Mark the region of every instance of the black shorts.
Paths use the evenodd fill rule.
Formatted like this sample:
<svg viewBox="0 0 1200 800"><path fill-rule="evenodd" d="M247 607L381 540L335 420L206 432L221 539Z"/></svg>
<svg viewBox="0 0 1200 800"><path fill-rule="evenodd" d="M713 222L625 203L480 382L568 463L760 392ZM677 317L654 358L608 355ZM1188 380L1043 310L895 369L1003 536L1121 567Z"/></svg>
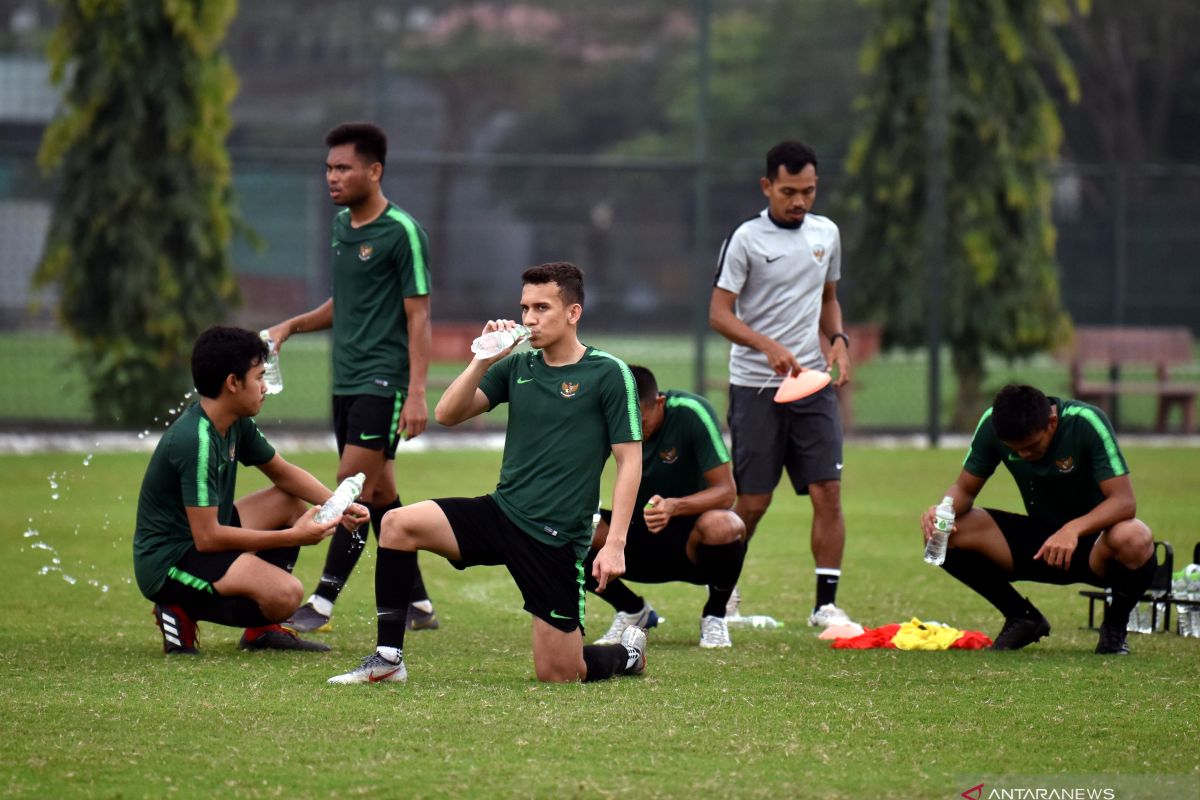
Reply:
<svg viewBox="0 0 1200 800"><path fill-rule="evenodd" d="M707 585L707 579L701 575L700 568L687 557L686 545L699 516L673 516L664 529L657 533L650 532L641 513L635 511L629 527L624 553L626 570L622 578L641 583L684 582L699 585ZM606 523L611 523L611 509L601 509L600 514Z"/></svg>
<svg viewBox="0 0 1200 800"><path fill-rule="evenodd" d="M785 404L774 403L774 390L731 385L727 419L731 434L734 476L740 494L768 494L775 490L785 468L797 495L808 494L808 484L829 480L840 480L843 462L843 434L836 392L831 385L808 397Z"/></svg>
<svg viewBox="0 0 1200 800"><path fill-rule="evenodd" d="M220 594L213 585L224 576L237 558L246 551L199 552L194 545L188 549L180 560L169 569L167 577L159 591L150 599L154 602L165 605L178 605L186 608L200 597ZM260 551L254 554L260 558L291 573L299 554L299 545ZM235 507L230 524L234 527L241 527L239 515Z"/></svg>
<svg viewBox="0 0 1200 800"><path fill-rule="evenodd" d="M576 557L573 547L568 544L556 547L539 541L516 526L503 512L489 495L472 498L446 498L434 500L447 517L458 543L461 559L449 562L458 569L479 565L505 565L524 598L524 610L562 631L584 630L584 581L582 559Z"/></svg>
<svg viewBox="0 0 1200 800"><path fill-rule="evenodd" d="M394 397L384 397L373 395L333 395L333 425L339 456L343 453L345 446L349 444L373 450L384 450L386 460L394 460L399 440L398 431L399 420L405 397L404 392L396 392Z"/></svg>
<svg viewBox="0 0 1200 800"><path fill-rule="evenodd" d="M1012 556L1014 568L1013 581L1029 581L1060 585L1076 583L1085 583L1100 587L1108 586L1105 580L1095 574L1089 566L1089 556L1101 533L1088 534L1079 538L1076 549L1072 555L1069 568L1065 570L1047 565L1043 560L1034 560L1034 556L1045 541L1059 529L1057 525L1037 520L1028 516L989 508L983 508L996 523L1007 541Z"/></svg>

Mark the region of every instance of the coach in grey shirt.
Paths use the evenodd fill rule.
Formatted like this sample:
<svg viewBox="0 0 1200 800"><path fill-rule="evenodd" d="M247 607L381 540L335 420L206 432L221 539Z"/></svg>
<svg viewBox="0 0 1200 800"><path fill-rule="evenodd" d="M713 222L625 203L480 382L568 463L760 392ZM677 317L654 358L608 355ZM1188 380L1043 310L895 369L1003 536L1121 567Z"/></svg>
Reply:
<svg viewBox="0 0 1200 800"><path fill-rule="evenodd" d="M849 345L835 288L840 277L841 247L838 228L830 219L810 213L817 192L817 158L809 147L797 141L783 141L767 153L765 176L759 180L769 207L738 226L722 245L710 306L710 326L731 341L729 422L738 495L735 511L745 521L748 540L765 513L785 467L796 494L809 494L813 507L811 539L816 566L816 601L808 624L821 627L851 621L835 603L845 539L845 524L841 506L842 428L835 390L850 378ZM836 380L815 395L785 404L773 403L774 389L785 377L803 368L825 370L836 366ZM830 345L828 360L822 348L822 338Z"/></svg>

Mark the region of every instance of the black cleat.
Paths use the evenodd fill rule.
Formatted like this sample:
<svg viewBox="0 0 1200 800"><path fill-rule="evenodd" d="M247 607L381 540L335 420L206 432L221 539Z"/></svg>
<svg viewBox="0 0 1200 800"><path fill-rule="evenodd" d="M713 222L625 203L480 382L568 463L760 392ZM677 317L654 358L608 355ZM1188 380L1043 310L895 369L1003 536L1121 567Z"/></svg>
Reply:
<svg viewBox="0 0 1200 800"><path fill-rule="evenodd" d="M329 651L330 647L326 644L302 639L293 632L279 625L273 625L265 628L255 629L248 629L239 642L239 648L243 650L282 650L324 652ZM251 639L251 630L258 631Z"/></svg>
<svg viewBox="0 0 1200 800"><path fill-rule="evenodd" d="M1129 655L1130 651L1127 642L1127 632L1124 626L1117 626L1104 623L1100 626L1099 640L1094 653L1104 655Z"/></svg>
<svg viewBox="0 0 1200 800"><path fill-rule="evenodd" d="M1049 634L1051 629L1048 621L1037 609L1032 609L1033 616L1010 617L1006 619L1002 629L995 639L990 649L995 650L1017 650L1036 642Z"/></svg>
<svg viewBox="0 0 1200 800"><path fill-rule="evenodd" d="M281 624L287 629L297 633L318 632L327 632L332 630L330 616L322 614L315 610L311 602L299 607L290 618Z"/></svg>
<svg viewBox="0 0 1200 800"><path fill-rule="evenodd" d="M408 610L406 618L406 626L409 631L426 630L436 630L441 626L435 611L431 609L428 613L414 604L410 604Z"/></svg>
<svg viewBox="0 0 1200 800"><path fill-rule="evenodd" d="M179 606L155 604L153 610L156 624L160 629L162 636L164 653L170 655L198 655L198 627Z"/></svg>

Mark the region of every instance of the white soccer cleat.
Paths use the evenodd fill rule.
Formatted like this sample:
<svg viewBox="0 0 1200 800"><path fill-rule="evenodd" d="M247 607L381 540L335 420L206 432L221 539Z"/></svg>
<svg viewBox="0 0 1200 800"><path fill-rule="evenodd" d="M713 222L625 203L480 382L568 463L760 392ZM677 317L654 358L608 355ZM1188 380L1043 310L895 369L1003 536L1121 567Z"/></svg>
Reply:
<svg viewBox="0 0 1200 800"><path fill-rule="evenodd" d="M660 618L648 602L644 602L642 609L637 612L629 613L617 611L614 617L613 622L605 635L595 641L594 644L615 644L622 643L622 636L627 629L633 626L646 630L657 626Z"/></svg>
<svg viewBox="0 0 1200 800"><path fill-rule="evenodd" d="M699 648L706 649L731 648L732 644L729 633L729 628L725 618L713 616L703 616L700 621L700 633Z"/></svg>
<svg viewBox="0 0 1200 800"><path fill-rule="evenodd" d="M636 626L629 626L623 632L619 643L629 651L629 657L634 660L632 664L627 665L626 674L641 674L645 669L647 660L646 653L647 636L644 630Z"/></svg>
<svg viewBox="0 0 1200 800"><path fill-rule="evenodd" d="M348 672L328 678L328 683L338 685L366 683L393 682L405 682L407 677L407 671L402 657L397 661L393 662L376 652L363 659L360 666Z"/></svg>
<svg viewBox="0 0 1200 800"><path fill-rule="evenodd" d="M832 625L840 625L851 624L852 621L846 612L839 608L834 603L829 603L821 606L809 616L808 621L809 626L828 627Z"/></svg>

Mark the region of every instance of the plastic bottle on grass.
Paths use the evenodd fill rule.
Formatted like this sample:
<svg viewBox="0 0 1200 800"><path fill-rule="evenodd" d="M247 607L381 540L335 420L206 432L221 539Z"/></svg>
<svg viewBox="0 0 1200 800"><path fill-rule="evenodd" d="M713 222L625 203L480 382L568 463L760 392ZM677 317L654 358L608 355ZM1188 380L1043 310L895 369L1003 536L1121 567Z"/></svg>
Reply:
<svg viewBox="0 0 1200 800"><path fill-rule="evenodd" d="M491 331L483 334L472 342L471 349L477 359L486 359L495 356L519 340L529 336L530 330L522 325L518 325L511 329Z"/></svg>
<svg viewBox="0 0 1200 800"><path fill-rule="evenodd" d="M1183 599L1188 600L1188 604L1178 606L1178 622L1180 635L1188 637L1200 637L1200 564L1189 564L1183 570Z"/></svg>
<svg viewBox="0 0 1200 800"><path fill-rule="evenodd" d="M277 394L283 391L283 381L280 368L278 350L269 335L269 331L265 329L260 331L260 337L268 347L268 355L265 365L264 381L267 388L267 394Z"/></svg>
<svg viewBox="0 0 1200 800"><path fill-rule="evenodd" d="M323 505L314 518L319 524L327 524L340 518L344 513L346 509L360 494L365 480L365 474L360 472L345 479L338 487L331 498Z"/></svg>
<svg viewBox="0 0 1200 800"><path fill-rule="evenodd" d="M955 521L955 512L952 498L946 495L935 511L935 528L926 545L924 556L924 560L931 565L938 566L944 563L949 536Z"/></svg>

